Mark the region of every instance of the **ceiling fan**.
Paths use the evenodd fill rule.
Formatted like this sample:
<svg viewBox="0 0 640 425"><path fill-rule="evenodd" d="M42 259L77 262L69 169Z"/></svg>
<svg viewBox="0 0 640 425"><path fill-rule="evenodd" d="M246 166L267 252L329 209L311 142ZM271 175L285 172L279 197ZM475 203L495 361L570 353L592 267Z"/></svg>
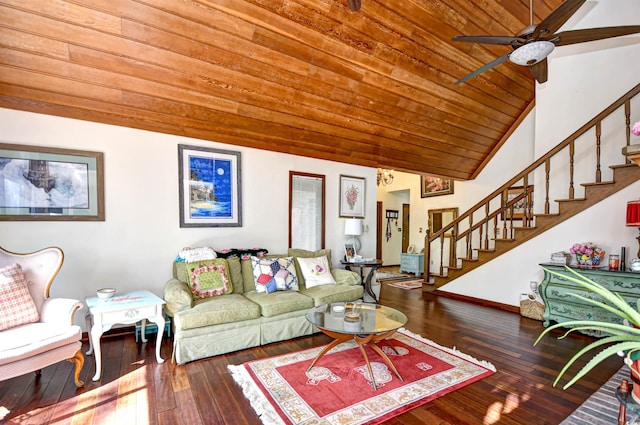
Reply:
<svg viewBox="0 0 640 425"><path fill-rule="evenodd" d="M640 25L595 28L556 32L587 0L566 0L539 24L533 25L533 0L530 0L530 14L531 24L522 30L514 36L453 36L452 41L502 45L510 45L514 51L507 53L460 79L454 84L459 84L468 80L508 60L519 65L528 66L532 74L539 83L547 82L547 57L555 47L616 37L631 34L640 33Z"/></svg>

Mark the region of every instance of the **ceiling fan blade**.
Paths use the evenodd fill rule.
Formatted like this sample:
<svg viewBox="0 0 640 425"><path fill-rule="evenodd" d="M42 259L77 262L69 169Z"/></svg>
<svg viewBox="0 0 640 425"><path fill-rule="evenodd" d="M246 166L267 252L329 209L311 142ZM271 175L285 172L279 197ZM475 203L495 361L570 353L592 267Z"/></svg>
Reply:
<svg viewBox="0 0 640 425"><path fill-rule="evenodd" d="M541 61L533 65L529 66L530 71L538 82L539 83L543 83L547 81L548 75L548 62L546 58Z"/></svg>
<svg viewBox="0 0 640 425"><path fill-rule="evenodd" d="M509 36L456 36L452 38L452 41L465 42L477 43L486 44L509 45L513 45L513 43L521 44L525 42L525 40L521 38Z"/></svg>
<svg viewBox="0 0 640 425"><path fill-rule="evenodd" d="M537 26L533 33L533 38L536 39L541 35L550 35L554 33L587 1L585 0L566 0L559 6L540 23Z"/></svg>
<svg viewBox="0 0 640 425"><path fill-rule="evenodd" d="M506 61L509 57L511 53L506 53L487 64L467 75L454 83L457 85L460 84L486 71Z"/></svg>
<svg viewBox="0 0 640 425"><path fill-rule="evenodd" d="M557 46L561 46L610 38L621 36L640 33L640 25L630 26L607 27L566 31L555 34L551 39L555 40L557 36L559 39L553 43Z"/></svg>

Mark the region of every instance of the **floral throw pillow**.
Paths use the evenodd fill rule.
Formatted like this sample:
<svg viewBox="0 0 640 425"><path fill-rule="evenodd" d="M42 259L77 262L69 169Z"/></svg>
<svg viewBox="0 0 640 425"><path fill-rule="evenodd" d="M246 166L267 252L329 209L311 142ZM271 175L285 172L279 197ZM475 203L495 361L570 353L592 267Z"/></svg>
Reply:
<svg viewBox="0 0 640 425"><path fill-rule="evenodd" d="M39 314L29 291L21 266L18 263L0 268L0 330L4 330L28 323L37 322L39 319Z"/></svg>
<svg viewBox="0 0 640 425"><path fill-rule="evenodd" d="M233 287L229 275L227 260L222 259L211 260L187 263L187 269L189 282L194 296L200 298L210 297L232 293Z"/></svg>
<svg viewBox="0 0 640 425"><path fill-rule="evenodd" d="M304 278L306 287L309 288L316 286L330 284L337 284L331 273L328 260L326 256L320 256L322 257L308 258L297 258L298 263Z"/></svg>
<svg viewBox="0 0 640 425"><path fill-rule="evenodd" d="M299 287L293 257L271 258L265 258L251 257L256 292L261 293L271 293L277 291L291 290L298 291Z"/></svg>

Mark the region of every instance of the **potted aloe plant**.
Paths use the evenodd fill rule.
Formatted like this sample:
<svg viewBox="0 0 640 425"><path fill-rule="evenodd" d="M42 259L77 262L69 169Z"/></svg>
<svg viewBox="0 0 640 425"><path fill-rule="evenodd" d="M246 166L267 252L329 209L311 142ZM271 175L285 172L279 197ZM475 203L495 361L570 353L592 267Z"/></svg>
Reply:
<svg viewBox="0 0 640 425"><path fill-rule="evenodd" d="M555 329L566 327L571 328L559 338L564 338L572 332L583 330L599 331L607 335L589 344L574 355L565 365L559 373L553 384L554 387L572 364L588 352L599 347L606 347L583 366L581 370L568 382L564 385L563 389L567 389L608 357L623 352L627 354L625 362L631 369L634 376L640 380L640 361L634 358L640 351L640 339L640 299L636 308L631 307L618 293L611 291L594 281L566 266L567 274L545 269L548 273L556 275L573 282L600 296L605 302L595 300L573 293L566 293L565 295L576 298L612 313L621 318L624 324L590 320L579 320L563 322L549 327L542 332L534 344L535 345L547 334ZM635 400L640 402L640 385L633 385L633 395Z"/></svg>

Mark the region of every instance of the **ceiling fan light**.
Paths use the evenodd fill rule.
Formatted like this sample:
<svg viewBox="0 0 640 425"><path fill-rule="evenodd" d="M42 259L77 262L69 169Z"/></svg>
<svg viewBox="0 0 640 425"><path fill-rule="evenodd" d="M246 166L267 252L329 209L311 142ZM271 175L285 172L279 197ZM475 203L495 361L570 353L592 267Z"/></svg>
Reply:
<svg viewBox="0 0 640 425"><path fill-rule="evenodd" d="M555 46L554 43L547 41L535 41L526 44L513 51L509 57L509 60L514 63L519 65L526 66L534 65L547 57L553 50Z"/></svg>

